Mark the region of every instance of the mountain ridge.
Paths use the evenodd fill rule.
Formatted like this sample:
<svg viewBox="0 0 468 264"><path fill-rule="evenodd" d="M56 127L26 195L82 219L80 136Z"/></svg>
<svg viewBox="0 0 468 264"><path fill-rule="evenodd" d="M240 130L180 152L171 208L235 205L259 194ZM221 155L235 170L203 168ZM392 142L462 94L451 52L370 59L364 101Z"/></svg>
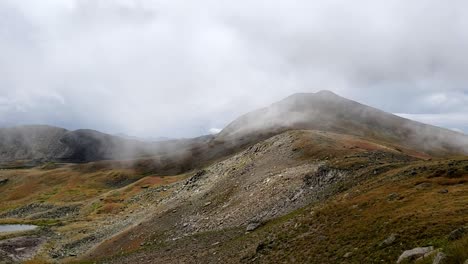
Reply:
<svg viewBox="0 0 468 264"><path fill-rule="evenodd" d="M171 157L179 163L184 162L193 165L187 166L181 163L182 167L193 168L194 164L205 163L230 154L242 148L288 130L312 129L352 135L403 145L437 156L464 154L468 153L468 136L454 131L425 124L394 115L375 108L342 97L330 91L324 90L314 93L296 93L266 107L258 109L243 115L228 124L219 134L212 136L203 136L198 138L148 142L106 134L92 129L79 129L71 131L66 129L47 125L30 125L5 128L0 128L0 162L11 162L17 160L31 160L41 162L53 161L66 162L89 162L105 160L135 159L163 155Z"/></svg>
<svg viewBox="0 0 468 264"><path fill-rule="evenodd" d="M256 110L243 115L229 124L217 135L217 139L224 140L233 140L258 134L269 136L271 132L276 133L291 129L315 129L355 135L374 138L401 144L409 144L419 150L441 155L454 153L461 154L468 154L468 136L451 130L425 124L388 113L376 108L365 105L339 96L329 91L324 90L316 93L300 93L292 95L267 107Z"/></svg>
<svg viewBox="0 0 468 264"><path fill-rule="evenodd" d="M428 245L435 247L433 253L444 252L452 263L461 263L468 258L466 251L453 252L458 247L464 250L468 244L468 236L452 242L450 235L467 224L468 160L466 156L456 156L459 149L451 145L406 143L416 131L443 140L456 134L407 120L326 92L315 94L297 94L237 119L219 135L148 144L150 157L138 152L135 160L95 160L120 148L112 148L115 138L97 131L83 130L68 132L60 128L30 127L25 131L15 128L10 147L20 146L17 156L42 155L46 158L83 156L92 161L83 164L53 163L30 167L0 167L0 223L23 223L47 226L27 233L18 233L14 239L0 233L0 259L5 258L7 263L31 258L38 263L317 263L393 263L407 250ZM117 147L123 144L118 138Z"/></svg>

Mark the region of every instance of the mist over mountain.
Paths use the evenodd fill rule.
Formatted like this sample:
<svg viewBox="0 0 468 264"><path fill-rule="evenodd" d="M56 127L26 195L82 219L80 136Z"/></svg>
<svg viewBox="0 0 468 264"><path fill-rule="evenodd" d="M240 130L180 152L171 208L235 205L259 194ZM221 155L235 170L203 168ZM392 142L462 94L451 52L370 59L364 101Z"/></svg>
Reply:
<svg viewBox="0 0 468 264"><path fill-rule="evenodd" d="M0 0L0 264L34 263L159 264L336 264L386 263L409 264L468 264L468 36L468 0L411 0L292 0L276 1L254 0Z"/></svg>
<svg viewBox="0 0 468 264"><path fill-rule="evenodd" d="M83 162L108 159L127 158L132 157L134 152L138 149L143 150L145 145L141 142L108 135L97 131L83 129L74 131L69 131L65 129L50 126L38 125L31 125L29 126L24 126L0 129L0 160L4 161L23 160L52 161L60 161Z"/></svg>
<svg viewBox="0 0 468 264"><path fill-rule="evenodd" d="M257 110L242 116L231 123L216 136L218 140L237 140L241 138L254 138L259 135L270 135L293 129L308 129L328 131L349 134L406 145L421 151L426 151L435 155L443 155L449 153L468 153L468 136L461 133L433 126L402 118L339 96L329 91L322 91L315 93L302 93L292 95L268 107Z"/></svg>
<svg viewBox="0 0 468 264"><path fill-rule="evenodd" d="M235 120L215 136L208 136L204 139L183 139L179 140L143 141L125 137L113 136L96 131L83 129L74 131L48 126L24 126L0 129L0 160L4 162L18 160L78 162L132 159L162 155L177 157L183 162L190 160L195 163L222 157L241 147L254 143L285 131L302 129L327 131L352 135L411 147L416 150L438 156L468 153L468 137L461 133L428 125L402 118L362 104L341 97L329 91L322 91L315 93L304 93L292 95L267 107L246 114Z"/></svg>
<svg viewBox="0 0 468 264"><path fill-rule="evenodd" d="M408 261L421 256L431 261L443 257L452 263L468 258L465 249L468 242L465 232L468 171L468 136L461 133L409 120L345 98L328 91L294 94L268 106L248 113L234 120L217 134L155 142L111 135L88 129L71 130L43 125L20 126L0 129L0 260L7 263L30 260L45 263L93 262L102 263L292 263L390 263ZM31 223L33 229L28 231L1 231L7 222L7 228L16 227L13 223Z"/></svg>

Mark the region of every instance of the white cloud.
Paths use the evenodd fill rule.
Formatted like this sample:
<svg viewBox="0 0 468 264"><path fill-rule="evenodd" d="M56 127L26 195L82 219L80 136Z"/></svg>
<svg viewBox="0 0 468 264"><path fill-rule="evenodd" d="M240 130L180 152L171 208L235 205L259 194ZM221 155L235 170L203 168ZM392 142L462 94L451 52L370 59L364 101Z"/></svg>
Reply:
<svg viewBox="0 0 468 264"><path fill-rule="evenodd" d="M168 0L72 0L18 1L0 1L0 99L0 125L24 123L45 123L73 128L91 128L114 133L120 132L144 137L155 136L185 137L203 134L212 127L222 127L239 115L297 92L311 92L326 89L391 112L446 115L455 112L468 115L468 56L463 56L468 45L468 4L464 1L441 2L436 0L342 1L309 1L303 0L267 2L263 0L244 1L204 0L193 2ZM467 130L466 123L450 125Z"/></svg>
<svg viewBox="0 0 468 264"><path fill-rule="evenodd" d="M210 134L216 134L220 133L222 129L218 128L210 128L209 131Z"/></svg>
<svg viewBox="0 0 468 264"><path fill-rule="evenodd" d="M466 133L468 131L460 128L455 128L455 127L468 124L468 115L464 113L455 113L433 114L413 114L397 113L396 115L409 119L417 121L424 123L443 127L457 131Z"/></svg>
<svg viewBox="0 0 468 264"><path fill-rule="evenodd" d="M466 133L462 130L457 128L450 128L451 130L461 133Z"/></svg>

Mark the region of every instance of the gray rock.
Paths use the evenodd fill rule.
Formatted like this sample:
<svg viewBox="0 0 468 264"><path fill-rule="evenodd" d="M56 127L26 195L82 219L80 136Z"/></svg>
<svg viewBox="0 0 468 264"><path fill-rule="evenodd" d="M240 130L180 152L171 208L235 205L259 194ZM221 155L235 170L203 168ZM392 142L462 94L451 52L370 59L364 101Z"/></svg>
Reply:
<svg viewBox="0 0 468 264"><path fill-rule="evenodd" d="M408 259L411 260L421 257L430 252L434 250L434 247L432 246L428 246L430 247L420 247L409 250L404 251L400 256L397 261L397 263L401 263L403 261Z"/></svg>
<svg viewBox="0 0 468 264"><path fill-rule="evenodd" d="M352 253L353 252L348 252L344 254L343 258L347 258L351 257Z"/></svg>
<svg viewBox="0 0 468 264"><path fill-rule="evenodd" d="M397 193L392 193L387 196L387 200L390 201L400 200L403 198Z"/></svg>
<svg viewBox="0 0 468 264"><path fill-rule="evenodd" d="M447 258L446 254L445 254L442 252L438 252L436 256L433 261L433 264L441 264L445 263L445 262Z"/></svg>
<svg viewBox="0 0 468 264"><path fill-rule="evenodd" d="M465 235L467 231L465 227L461 227L454 230L449 234L448 239L449 240L451 241L460 239L461 238Z"/></svg>
<svg viewBox="0 0 468 264"><path fill-rule="evenodd" d="M0 179L0 185L6 184L9 180L10 179L6 178L4 179Z"/></svg>
<svg viewBox="0 0 468 264"><path fill-rule="evenodd" d="M253 231L258 228L261 224L257 222L251 222L253 223L249 223L246 228L246 231L249 232Z"/></svg>
<svg viewBox="0 0 468 264"><path fill-rule="evenodd" d="M432 185L432 184L428 182L425 182L421 183L415 186L417 190L418 189L420 190L422 189L426 189L431 187Z"/></svg>
<svg viewBox="0 0 468 264"><path fill-rule="evenodd" d="M378 245L381 247L383 247L391 245L395 242L397 238L397 234L392 233L392 234Z"/></svg>

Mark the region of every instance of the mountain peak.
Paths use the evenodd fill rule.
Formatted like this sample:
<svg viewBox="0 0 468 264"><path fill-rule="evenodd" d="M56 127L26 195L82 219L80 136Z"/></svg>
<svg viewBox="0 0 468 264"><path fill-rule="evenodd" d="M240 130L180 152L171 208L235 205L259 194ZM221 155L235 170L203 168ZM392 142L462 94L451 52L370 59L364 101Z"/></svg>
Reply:
<svg viewBox="0 0 468 264"><path fill-rule="evenodd" d="M220 140L254 139L260 137L265 138L283 131L303 129L308 130L319 130L364 137L411 146L416 150L438 154L452 153L456 154L468 153L468 137L456 133L448 130L405 119L342 97L330 91L324 90L316 93L302 93L294 94L270 106L247 114L239 118L227 126L217 137Z"/></svg>
<svg viewBox="0 0 468 264"><path fill-rule="evenodd" d="M280 104L285 104L291 107L296 108L302 108L306 107L307 108L311 107L311 104L314 105L331 102L335 102L350 101L328 90L322 90L315 93L297 93L293 94L278 102Z"/></svg>
<svg viewBox="0 0 468 264"><path fill-rule="evenodd" d="M339 97L338 95L329 90L321 90L317 92L316 91L315 95L324 96L335 96Z"/></svg>
<svg viewBox="0 0 468 264"><path fill-rule="evenodd" d="M303 92L295 93L285 98L285 100L290 98L294 99L305 98L315 97L314 98L320 97L318 98L330 98L334 97L341 98L340 96L336 94L329 90L321 90L315 93L309 93Z"/></svg>

